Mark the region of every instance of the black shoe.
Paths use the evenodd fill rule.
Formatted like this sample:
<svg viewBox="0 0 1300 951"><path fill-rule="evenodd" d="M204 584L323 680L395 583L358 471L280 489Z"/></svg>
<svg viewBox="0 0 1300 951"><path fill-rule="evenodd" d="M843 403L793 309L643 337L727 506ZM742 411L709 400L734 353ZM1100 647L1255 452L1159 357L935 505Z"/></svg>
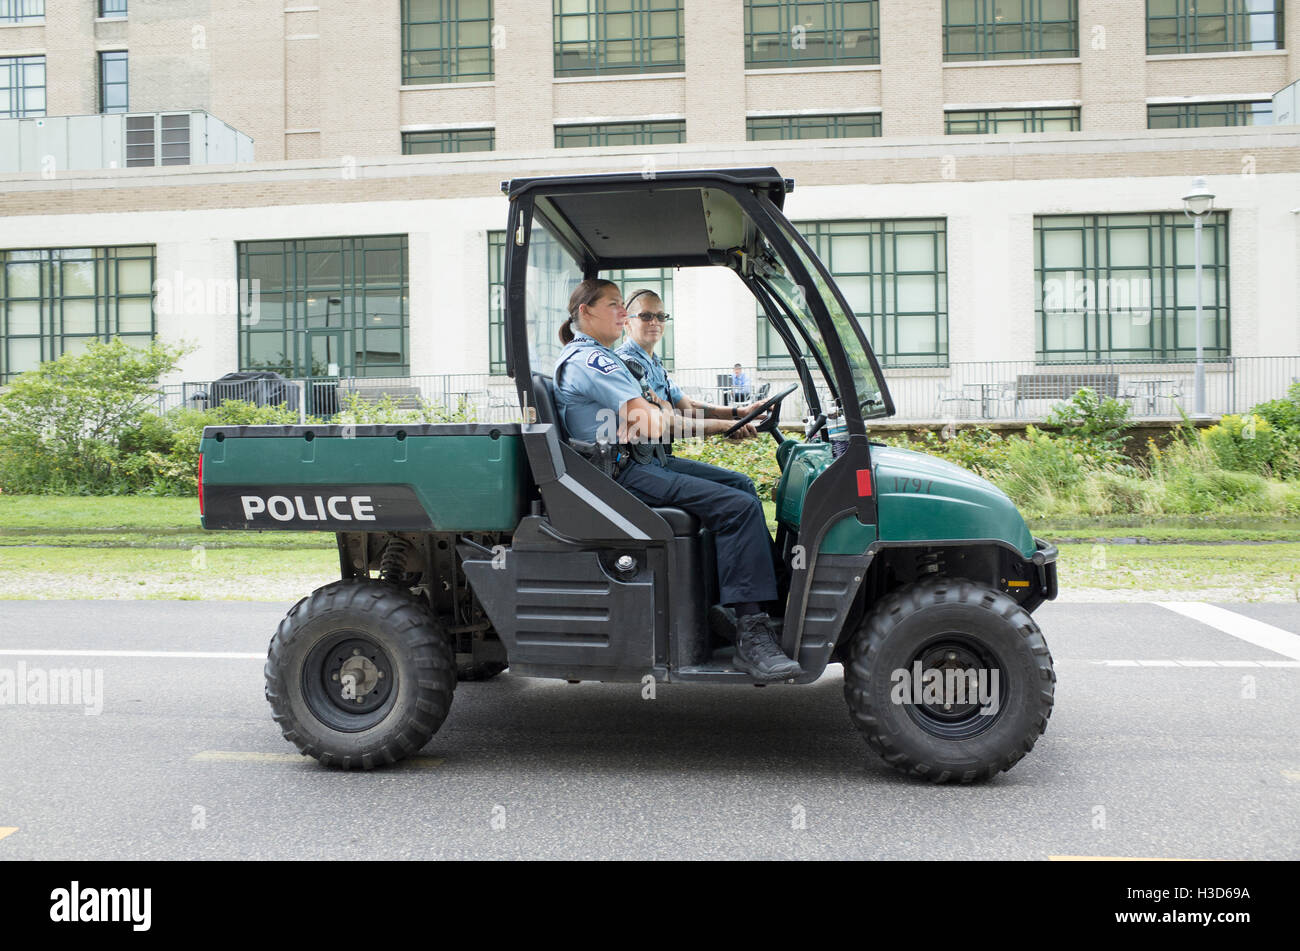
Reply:
<svg viewBox="0 0 1300 951"><path fill-rule="evenodd" d="M737 629L737 647L735 655L735 665L759 682L771 682L784 680L799 676L802 672L800 665L785 655L776 639L775 626L767 614L761 613L740 618Z"/></svg>

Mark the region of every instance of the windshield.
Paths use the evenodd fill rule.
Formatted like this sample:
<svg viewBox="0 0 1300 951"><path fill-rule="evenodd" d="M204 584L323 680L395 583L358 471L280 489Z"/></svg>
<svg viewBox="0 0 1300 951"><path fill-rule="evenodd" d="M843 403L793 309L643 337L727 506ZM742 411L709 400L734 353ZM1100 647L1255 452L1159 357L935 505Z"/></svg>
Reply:
<svg viewBox="0 0 1300 951"><path fill-rule="evenodd" d="M778 214L773 216L801 262L815 282L817 292L828 309L838 342L850 367L860 413L863 419L886 416L890 413L884 397L884 387L854 317L846 311L838 295L831 286L818 262L805 253L798 238L787 221ZM805 290L791 277L787 264L773 255L765 258L763 271L766 283L785 305L813 346L823 366L829 369L832 365L825 339L815 323Z"/></svg>
<svg viewBox="0 0 1300 951"><path fill-rule="evenodd" d="M531 371L550 375L563 347L558 336L559 326L569 320L568 305L569 297L583 277L582 269L540 217L534 217L529 235L526 277L526 317Z"/></svg>

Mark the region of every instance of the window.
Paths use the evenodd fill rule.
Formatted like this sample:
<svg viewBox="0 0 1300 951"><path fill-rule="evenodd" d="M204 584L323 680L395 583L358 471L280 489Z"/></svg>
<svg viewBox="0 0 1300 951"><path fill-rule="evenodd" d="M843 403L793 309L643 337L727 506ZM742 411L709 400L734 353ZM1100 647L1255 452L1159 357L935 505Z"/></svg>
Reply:
<svg viewBox="0 0 1300 951"><path fill-rule="evenodd" d="M127 14L128 0L98 0L98 16L101 18L125 18Z"/></svg>
<svg viewBox="0 0 1300 951"><path fill-rule="evenodd" d="M1148 127L1152 129L1216 127L1272 124L1272 101L1242 101L1186 104L1148 104Z"/></svg>
<svg viewBox="0 0 1300 951"><path fill-rule="evenodd" d="M794 224L832 274L883 366L945 365L948 360L947 331L946 222L942 219L801 222ZM790 358L783 342L760 311L758 322L759 368L790 366Z"/></svg>
<svg viewBox="0 0 1300 951"><path fill-rule="evenodd" d="M123 113L128 111L128 64L126 51L99 52L99 113Z"/></svg>
<svg viewBox="0 0 1300 951"><path fill-rule="evenodd" d="M1078 0L944 0L944 60L949 61L966 61L1071 57L1078 56Z"/></svg>
<svg viewBox="0 0 1300 951"><path fill-rule="evenodd" d="M563 76L680 71L684 68L683 0L554 0L554 71L556 76Z"/></svg>
<svg viewBox="0 0 1300 951"><path fill-rule="evenodd" d="M253 308L240 315L240 368L244 370L275 370L287 376L401 376L409 374L408 248L405 234L325 239L245 242L237 244L238 276Z"/></svg>
<svg viewBox="0 0 1300 951"><path fill-rule="evenodd" d="M1283 49L1284 31L1283 0L1147 0L1147 53L1152 54L1200 53Z"/></svg>
<svg viewBox="0 0 1300 951"><path fill-rule="evenodd" d="M155 269L155 250L153 246L0 251L0 383L63 354L84 351L91 341L121 337L126 341L146 345L154 339L153 289Z"/></svg>
<svg viewBox="0 0 1300 951"><path fill-rule="evenodd" d="M131 115L126 117L126 163L128 167L190 164L190 114L186 113Z"/></svg>
<svg viewBox="0 0 1300 951"><path fill-rule="evenodd" d="M1067 108L988 110L954 111L945 112L945 134L997 134L1030 132L1079 131L1081 127L1081 112L1079 107Z"/></svg>
<svg viewBox="0 0 1300 951"><path fill-rule="evenodd" d="M25 57L0 57L0 119L45 116L46 104L45 77L45 56L29 56Z"/></svg>
<svg viewBox="0 0 1300 951"><path fill-rule="evenodd" d="M506 232L493 231L488 233L489 314L489 373L502 374L506 372L504 316L505 318L505 278ZM664 302L667 311L672 314L673 274L672 269L621 270L608 272L599 275L618 284L625 300L634 289L649 288L655 291ZM673 369L673 321L669 321L657 352L668 369Z"/></svg>
<svg viewBox="0 0 1300 951"><path fill-rule="evenodd" d="M1037 305L1037 355L1040 362L1164 361L1191 360L1195 354L1195 255L1193 222L1180 213L1081 216L1044 216L1035 218L1035 270ZM1212 212L1205 220L1203 239L1203 344L1206 357L1217 360L1229 356L1228 243L1228 213Z"/></svg>
<svg viewBox="0 0 1300 951"><path fill-rule="evenodd" d="M555 130L555 143L557 148L663 144L681 143L685 141L685 120L668 121L566 125L556 125Z"/></svg>
<svg viewBox="0 0 1300 951"><path fill-rule="evenodd" d="M402 0L402 83L410 85L489 81L493 79L492 0Z"/></svg>
<svg viewBox="0 0 1300 951"><path fill-rule="evenodd" d="M45 13L45 0L0 0L0 23L19 23L43 20Z"/></svg>
<svg viewBox="0 0 1300 951"><path fill-rule="evenodd" d="M753 68L797 67L865 64L880 64L880 36L878 0L745 0L746 66Z"/></svg>
<svg viewBox="0 0 1300 951"><path fill-rule="evenodd" d="M750 141L866 137L879 137L881 133L881 115L877 113L862 114L778 116L752 117L747 119L747 137Z"/></svg>
<svg viewBox="0 0 1300 951"><path fill-rule="evenodd" d="M490 128L468 129L410 132L402 133L402 154L432 154L466 152L491 151L494 147L494 130Z"/></svg>
<svg viewBox="0 0 1300 951"><path fill-rule="evenodd" d="M494 374L504 374L506 370L505 331L505 273L506 233L502 231L492 231L487 233L489 289L489 310L488 315L489 337L489 373Z"/></svg>

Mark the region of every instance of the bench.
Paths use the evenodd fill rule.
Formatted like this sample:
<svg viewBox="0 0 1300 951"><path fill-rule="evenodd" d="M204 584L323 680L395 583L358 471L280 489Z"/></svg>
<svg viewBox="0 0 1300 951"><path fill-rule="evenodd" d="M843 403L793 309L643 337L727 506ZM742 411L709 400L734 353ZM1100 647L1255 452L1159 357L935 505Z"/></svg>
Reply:
<svg viewBox="0 0 1300 951"><path fill-rule="evenodd" d="M401 409L420 409L421 389L414 386L372 386L356 385L349 390L366 403L375 404L381 402L386 395L395 407Z"/></svg>
<svg viewBox="0 0 1300 951"><path fill-rule="evenodd" d="M1016 376L1015 393L1015 402L1017 415L1021 403L1028 400L1068 399L1082 388L1089 388L1102 397L1117 397L1119 392L1119 374L1076 373L1050 374L1021 374Z"/></svg>

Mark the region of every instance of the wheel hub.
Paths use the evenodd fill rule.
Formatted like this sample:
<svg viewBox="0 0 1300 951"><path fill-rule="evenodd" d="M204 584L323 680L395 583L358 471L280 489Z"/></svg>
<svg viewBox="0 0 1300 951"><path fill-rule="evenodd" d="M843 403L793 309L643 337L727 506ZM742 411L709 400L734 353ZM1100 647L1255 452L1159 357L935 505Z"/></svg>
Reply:
<svg viewBox="0 0 1300 951"><path fill-rule="evenodd" d="M926 683L926 688L908 706L908 713L920 726L933 735L955 740L966 739L984 732L1000 717L1002 695L1006 688L1005 672L991 653L962 635L951 634L938 637L917 651L910 666L915 672L914 680Z"/></svg>
<svg viewBox="0 0 1300 951"><path fill-rule="evenodd" d="M315 652L323 698L335 710L353 716L368 714L380 708L389 698L393 688L394 675L392 662L386 653L372 641L357 637L344 637L336 640L323 651Z"/></svg>

